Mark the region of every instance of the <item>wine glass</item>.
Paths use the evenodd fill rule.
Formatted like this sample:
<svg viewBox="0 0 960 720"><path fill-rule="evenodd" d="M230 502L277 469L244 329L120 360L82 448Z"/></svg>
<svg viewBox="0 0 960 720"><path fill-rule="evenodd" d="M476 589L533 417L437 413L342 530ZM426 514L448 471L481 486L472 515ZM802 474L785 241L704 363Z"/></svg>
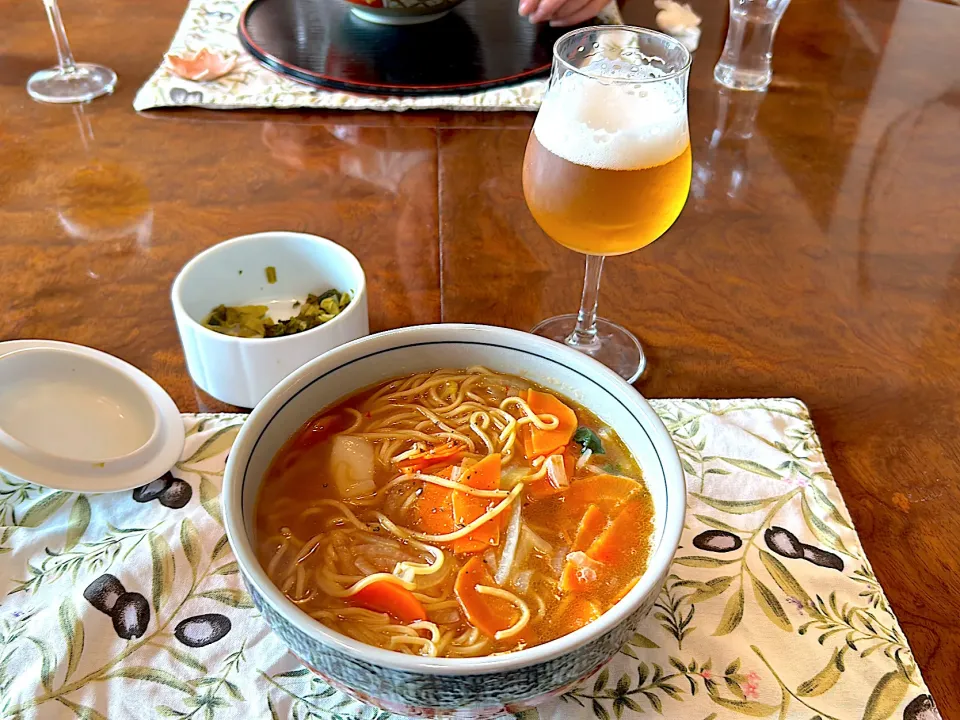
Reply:
<svg viewBox="0 0 960 720"><path fill-rule="evenodd" d="M59 61L58 66L36 72L27 81L27 91L35 100L53 103L66 103L85 102L113 91L117 81L117 75L110 69L99 64L75 63L67 38L57 0L43 0L50 26L53 34Z"/></svg>
<svg viewBox="0 0 960 720"><path fill-rule="evenodd" d="M523 186L526 203L540 227L555 241L586 256L586 274L579 313L558 316L541 322L532 331L590 355L633 383L645 369L646 359L638 339L624 327L596 316L603 258L634 251L656 240L673 224L685 203L692 180L686 97L691 54L677 39L654 31L620 25L580 28L564 35L556 42L550 82L526 147L523 170Z"/></svg>

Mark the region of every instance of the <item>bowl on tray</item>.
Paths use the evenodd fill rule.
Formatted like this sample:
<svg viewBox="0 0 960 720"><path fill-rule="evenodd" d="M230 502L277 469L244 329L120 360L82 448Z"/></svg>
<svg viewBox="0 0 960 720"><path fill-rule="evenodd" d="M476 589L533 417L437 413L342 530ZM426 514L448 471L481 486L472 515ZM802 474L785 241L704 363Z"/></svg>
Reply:
<svg viewBox="0 0 960 720"><path fill-rule="evenodd" d="M345 0L348 4L352 13L360 19L377 24L397 26L423 24L443 17L464 0Z"/></svg>
<svg viewBox="0 0 960 720"><path fill-rule="evenodd" d="M189 373L195 384L218 400L242 407L253 407L282 379L306 362L338 346L369 333L365 274L356 257L343 247L327 239L303 233L276 231L237 237L218 244L197 255L185 265L173 283L171 298ZM204 322L217 306L267 306L272 320L284 320L296 314L309 294L319 294L333 289L349 295L349 302L329 321L298 333L274 337L238 337L211 330Z"/></svg>
<svg viewBox="0 0 960 720"><path fill-rule="evenodd" d="M513 330L481 325L447 324L404 328L369 336L335 349L303 366L281 382L258 404L240 432L226 466L222 496L226 531L253 600L269 624L303 662L334 687L388 711L419 717L496 717L504 711L517 712L564 692L615 656L653 605L679 543L685 512L685 483L677 452L662 422L641 395L601 364L558 343ZM587 625L549 642L508 653L469 658L427 657L399 653L364 644L332 630L308 615L273 584L256 555L255 505L260 487L274 456L308 419L345 396L389 378L443 367L460 368L476 366L523 377L589 408L606 426L613 427L642 470L654 509L653 532L647 568L633 587L615 605Z"/></svg>

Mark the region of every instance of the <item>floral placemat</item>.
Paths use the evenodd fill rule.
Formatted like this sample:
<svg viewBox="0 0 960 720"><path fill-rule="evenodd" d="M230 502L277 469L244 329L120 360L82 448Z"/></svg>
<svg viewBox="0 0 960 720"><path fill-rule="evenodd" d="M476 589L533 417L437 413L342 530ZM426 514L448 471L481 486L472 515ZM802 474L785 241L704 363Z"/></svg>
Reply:
<svg viewBox="0 0 960 720"><path fill-rule="evenodd" d="M523 720L631 718L651 713L693 720L759 717L834 720L940 720L905 638L867 560L829 470L805 406L797 400L660 400L653 403L677 443L685 470L690 503L682 544L653 613L609 666L558 699L522 714ZM382 720L396 716L366 706L329 687L296 662L253 608L222 528L219 493L225 458L244 418L239 415L186 415L184 456L170 474L135 491L91 496L45 489L0 475L0 717L95 720L136 718Z"/></svg>
<svg viewBox="0 0 960 720"><path fill-rule="evenodd" d="M538 110L547 80L534 80L507 87L460 95L393 97L380 97L317 89L273 72L262 66L242 48L237 31L239 17L250 0L191 0L168 52L196 51L204 48L238 55L236 67L221 79L209 82L194 82L183 79L162 64L139 90L134 101L134 109L138 111L160 107L197 106L212 109L270 108L302 108L399 111L411 109L440 109L469 111L490 110ZM623 23L616 2L612 3L598 15L601 21L608 24Z"/></svg>

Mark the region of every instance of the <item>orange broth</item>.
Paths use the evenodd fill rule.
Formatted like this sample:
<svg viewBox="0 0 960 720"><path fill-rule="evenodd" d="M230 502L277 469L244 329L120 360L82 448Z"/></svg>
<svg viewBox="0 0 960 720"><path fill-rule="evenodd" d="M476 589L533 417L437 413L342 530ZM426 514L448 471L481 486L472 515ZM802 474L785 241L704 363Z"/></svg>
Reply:
<svg viewBox="0 0 960 720"><path fill-rule="evenodd" d="M477 370L441 370L382 383L361 391L316 414L277 452L261 488L256 509L258 557L276 584L305 611L335 630L380 647L418 654L465 657L517 650L558 638L597 618L626 594L646 568L653 531L653 505L638 465L616 434L587 409L554 392L518 377ZM414 563L423 571L404 587L389 578L372 582L363 591L342 597L358 582L376 573L402 575L397 563ZM497 516L483 522L477 530L449 542L397 535L412 532L436 538L458 532L508 500L508 492L516 495ZM570 439L538 460L525 456L534 436L543 447L566 437L574 414L577 431ZM509 422L527 417L522 401L545 427L557 416L557 430L538 429L530 419L519 424L509 448ZM481 496L416 478L425 475L435 478L496 497ZM603 446L585 459L585 427ZM554 414L532 411L537 404L556 410ZM441 569L426 573L433 566L442 550ZM385 517L399 530L394 532L378 518Z"/></svg>

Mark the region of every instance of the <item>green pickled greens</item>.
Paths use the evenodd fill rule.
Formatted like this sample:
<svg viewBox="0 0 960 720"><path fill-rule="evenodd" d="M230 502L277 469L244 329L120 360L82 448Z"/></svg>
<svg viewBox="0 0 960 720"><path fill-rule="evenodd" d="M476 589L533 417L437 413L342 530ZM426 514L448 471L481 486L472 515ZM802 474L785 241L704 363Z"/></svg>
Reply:
<svg viewBox="0 0 960 720"><path fill-rule="evenodd" d="M267 317L268 307L264 305L232 306L220 305L213 309L202 324L212 330L229 336L249 338L267 338L291 335L309 330L332 320L351 302L351 296L336 289L331 289L319 295L309 294L304 301L294 303L294 308L298 310L298 314L285 320L275 321Z"/></svg>

